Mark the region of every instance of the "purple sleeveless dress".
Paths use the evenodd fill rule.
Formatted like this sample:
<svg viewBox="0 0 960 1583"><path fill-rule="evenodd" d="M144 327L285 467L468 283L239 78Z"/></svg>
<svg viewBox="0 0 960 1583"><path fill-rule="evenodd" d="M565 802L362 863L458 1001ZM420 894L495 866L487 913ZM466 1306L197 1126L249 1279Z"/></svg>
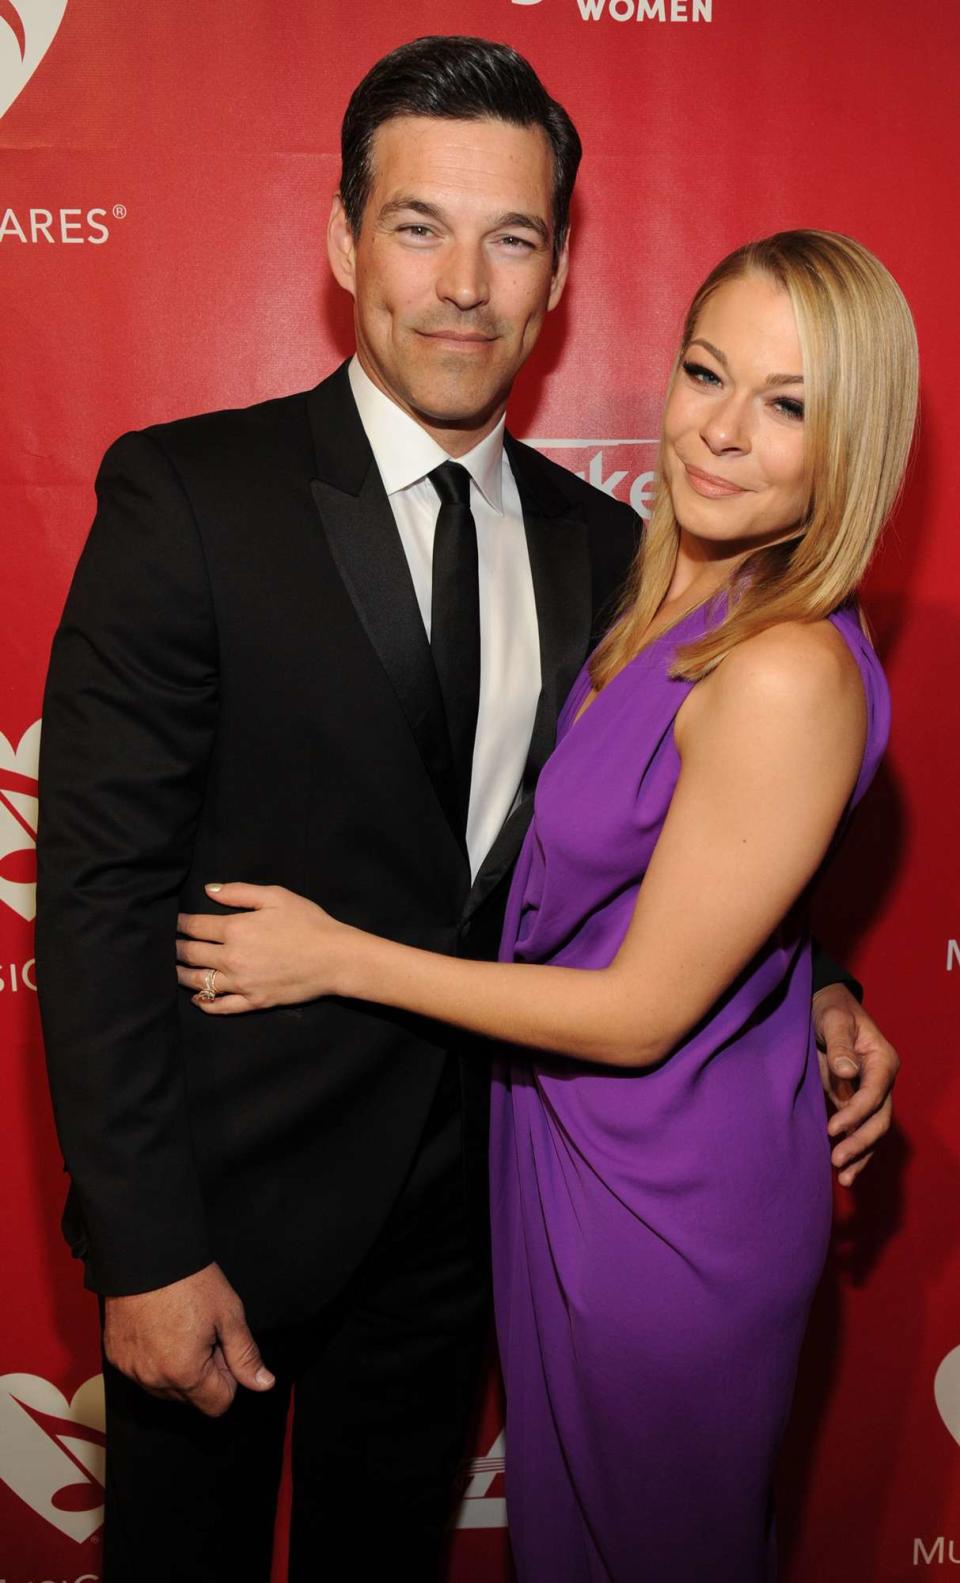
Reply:
<svg viewBox="0 0 960 1583"><path fill-rule="evenodd" d="M765 1583L775 1571L770 1485L808 1310L824 1261L832 1211L825 1105L811 1025L811 960L806 907L798 905L708 1015L662 1065L639 1073L513 1053L496 1074L493 1090L491 1185L497 1329L507 1394L506 1475L509 1525L520 1583ZM702 606L636 657L571 726L591 684L584 668L560 717L557 747L544 768L508 904L500 959L601 969L611 961L623 939L680 771L672 723L692 684L667 676L675 646L705 631L708 617ZM851 808L867 789L887 741L890 700L882 670L850 609L830 618L859 664L868 706L867 745Z"/></svg>

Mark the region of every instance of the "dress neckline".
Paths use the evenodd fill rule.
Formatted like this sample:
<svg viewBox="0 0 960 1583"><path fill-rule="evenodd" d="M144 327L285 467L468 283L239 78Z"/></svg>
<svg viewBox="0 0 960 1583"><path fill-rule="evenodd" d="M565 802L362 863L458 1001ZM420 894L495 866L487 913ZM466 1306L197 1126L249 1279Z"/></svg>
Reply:
<svg viewBox="0 0 960 1583"><path fill-rule="evenodd" d="M667 627L639 650L594 697L589 704L583 705L590 688L590 659L586 662L580 679L581 685L575 687L570 702L576 700L572 716L565 728L564 737L569 736L575 726L579 724L605 694L641 661L649 658L665 640L677 637L694 616L708 614L714 595L693 606L673 624Z"/></svg>

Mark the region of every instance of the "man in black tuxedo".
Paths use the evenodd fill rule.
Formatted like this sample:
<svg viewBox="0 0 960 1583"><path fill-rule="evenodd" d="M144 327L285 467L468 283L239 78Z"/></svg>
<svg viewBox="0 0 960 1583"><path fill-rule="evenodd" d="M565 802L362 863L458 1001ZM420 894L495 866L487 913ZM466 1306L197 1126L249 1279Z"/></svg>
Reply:
<svg viewBox="0 0 960 1583"><path fill-rule="evenodd" d="M563 698L611 609L637 540L635 514L515 441L502 427L511 384L566 284L569 204L581 146L571 122L513 50L475 40L435 38L405 46L376 65L353 95L343 126L343 175L330 220L330 264L355 301L357 357L308 393L129 434L109 450L98 480L99 510L56 637L44 713L38 961L51 1084L71 1189L65 1228L103 1305L108 1422L105 1582L267 1578L287 1403L294 1387L292 1579L435 1576L487 1318L484 1061L448 1030L375 1007L329 1000L240 1019L205 1018L175 984L173 950L177 911L210 910L204 882L239 877L298 890L355 925L437 951L492 954L510 873ZM837 1076L857 1040L862 1090L849 1113L848 1175L886 1128L896 1057L842 987L819 1001Z"/></svg>

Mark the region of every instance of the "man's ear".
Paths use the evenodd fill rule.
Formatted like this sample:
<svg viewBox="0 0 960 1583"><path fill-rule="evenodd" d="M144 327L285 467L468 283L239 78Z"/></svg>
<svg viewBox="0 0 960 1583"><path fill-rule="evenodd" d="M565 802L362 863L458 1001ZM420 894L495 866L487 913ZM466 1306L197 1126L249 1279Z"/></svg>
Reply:
<svg viewBox="0 0 960 1583"><path fill-rule="evenodd" d="M552 275L550 293L546 310L551 311L557 306L561 299L567 282L569 267L570 234L568 229L563 246Z"/></svg>
<svg viewBox="0 0 960 1583"><path fill-rule="evenodd" d="M327 230L328 257L333 274L338 284L355 296L355 245L352 231L339 193L334 195Z"/></svg>

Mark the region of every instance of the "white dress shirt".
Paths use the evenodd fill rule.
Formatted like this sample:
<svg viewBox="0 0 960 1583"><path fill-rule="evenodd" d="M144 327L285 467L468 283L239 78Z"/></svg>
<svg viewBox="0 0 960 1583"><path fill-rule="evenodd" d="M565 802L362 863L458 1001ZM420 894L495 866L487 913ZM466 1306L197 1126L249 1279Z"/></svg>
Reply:
<svg viewBox="0 0 960 1583"><path fill-rule="evenodd" d="M477 532L481 650L481 684L467 827L467 846L474 878L519 795L541 684L538 623L520 499L503 444L504 419L469 453L454 459L471 474L471 505ZM409 567L426 633L430 637L433 543L440 498L426 475L451 457L416 421L372 383L354 356L348 374L360 417L389 500Z"/></svg>

